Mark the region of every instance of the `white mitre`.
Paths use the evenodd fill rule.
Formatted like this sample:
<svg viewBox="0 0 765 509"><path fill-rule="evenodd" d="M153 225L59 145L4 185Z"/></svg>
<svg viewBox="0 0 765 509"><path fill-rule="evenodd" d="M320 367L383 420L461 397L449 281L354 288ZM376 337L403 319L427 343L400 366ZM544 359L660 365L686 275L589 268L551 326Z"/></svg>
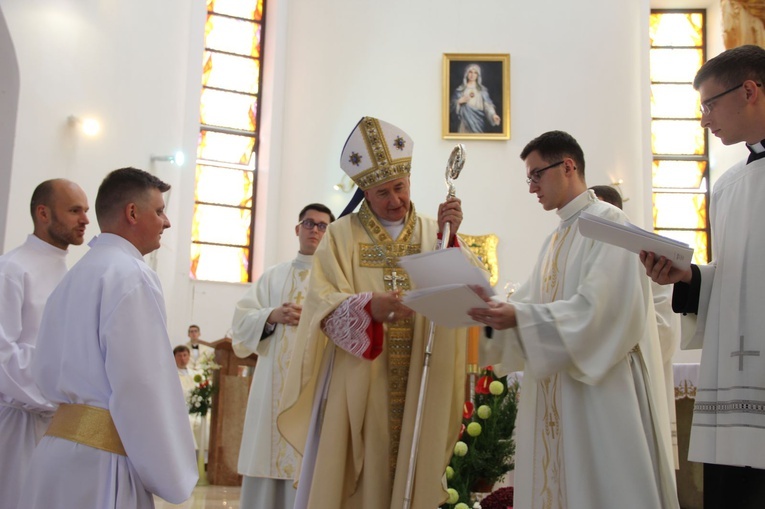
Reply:
<svg viewBox="0 0 765 509"><path fill-rule="evenodd" d="M411 161L413 149L413 142L410 136L401 129L391 124L372 117L363 117L355 127L343 147L340 164L342 169L356 184L360 190L364 191L381 184L400 178L409 176L411 169Z"/></svg>

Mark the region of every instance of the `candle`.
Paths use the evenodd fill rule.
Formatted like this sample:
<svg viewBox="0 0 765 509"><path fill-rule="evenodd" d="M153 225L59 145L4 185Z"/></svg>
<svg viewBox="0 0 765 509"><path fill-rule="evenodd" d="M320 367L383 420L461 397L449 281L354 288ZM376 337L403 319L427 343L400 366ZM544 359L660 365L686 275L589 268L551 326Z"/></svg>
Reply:
<svg viewBox="0 0 765 509"><path fill-rule="evenodd" d="M478 361L479 342L480 328L476 326L468 328L467 360L468 366L473 366L477 367L479 360Z"/></svg>

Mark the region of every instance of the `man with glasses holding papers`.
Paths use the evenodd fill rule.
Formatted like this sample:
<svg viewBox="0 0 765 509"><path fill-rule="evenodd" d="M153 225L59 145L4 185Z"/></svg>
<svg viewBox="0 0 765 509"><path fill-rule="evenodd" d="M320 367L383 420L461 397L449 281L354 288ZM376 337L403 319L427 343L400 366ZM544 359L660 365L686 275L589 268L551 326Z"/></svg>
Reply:
<svg viewBox="0 0 765 509"><path fill-rule="evenodd" d="M530 278L506 303L486 298L489 308L471 310L470 317L494 329L492 337L482 342L482 365L495 364L495 371L524 371L517 421L515 486L516 506L525 508L678 509L667 400L650 286L635 255L618 247L582 236L577 225L583 212L624 224L628 220L622 211L599 200L584 182L584 153L574 138L562 131L550 131L531 141L522 151L529 188L545 210L555 210L561 221L543 246Z"/></svg>
<svg viewBox="0 0 765 509"><path fill-rule="evenodd" d="M765 280L761 256L765 248L765 229L762 224L765 213L765 96L765 48L748 45L728 50L706 62L697 72L693 85L700 92L701 124L727 145L745 142L750 153L748 159L733 166L716 181L711 194L710 207L713 258L710 264L681 269L665 258L649 252L640 253L646 272L658 284L673 284L673 310L696 318L695 335L683 338L682 348L703 348L690 442L689 461L704 462L704 507L762 508L765 503L765 351Z"/></svg>

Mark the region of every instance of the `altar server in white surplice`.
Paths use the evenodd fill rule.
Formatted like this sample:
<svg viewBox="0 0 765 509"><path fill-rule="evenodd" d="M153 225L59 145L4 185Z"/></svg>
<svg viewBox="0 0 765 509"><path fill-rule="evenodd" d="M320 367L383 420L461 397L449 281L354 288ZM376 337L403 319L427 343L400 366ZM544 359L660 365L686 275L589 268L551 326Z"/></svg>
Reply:
<svg viewBox="0 0 765 509"><path fill-rule="evenodd" d="M77 184L64 179L43 181L33 192L30 207L34 228L24 244L0 257L0 459L0 509L16 509L21 486L34 448L44 434L55 408L40 392L32 378L30 363L34 353L40 322L47 298L68 270L65 261L69 245L82 245L87 223L88 200L84 192Z"/></svg>
<svg viewBox="0 0 765 509"><path fill-rule="evenodd" d="M170 186L146 172L130 167L111 172L101 183L96 200L96 215L102 233L90 243L91 250L69 271L49 299L44 312L32 372L43 396L59 406L47 431L34 452L18 506L27 509L112 509L154 508L153 493L177 505L189 497L198 477L188 413L167 334L164 298L157 274L145 263L143 256L159 248L162 231L171 226L164 212L163 194Z"/></svg>
<svg viewBox="0 0 765 509"><path fill-rule="evenodd" d="M765 271L762 260L765 247L765 134L765 48L749 45L728 50L705 63L696 74L693 85L700 92L701 124L726 145L745 142L750 152L748 159L737 164L719 177L712 188L709 211L711 232L712 260L708 265L693 265L687 270L676 269L663 257L657 259L653 253L640 253L648 275L661 284L673 283L673 310L697 318L695 334L683 340L683 348L703 348L690 440L689 461L704 462L704 507L761 508L765 505L765 311Z"/></svg>
<svg viewBox="0 0 765 509"><path fill-rule="evenodd" d="M232 342L235 353L241 357L256 353L258 360L251 386L237 470L243 477L240 507L244 509L293 509L296 492L293 483L296 467L295 450L285 441L276 428L277 411L294 345L303 302L306 297L313 255L330 223L334 221L334 214L324 205L315 203L308 205L301 210L295 232L299 241L299 252L294 260L277 265L267 270L237 304L233 320Z"/></svg>
<svg viewBox="0 0 765 509"><path fill-rule="evenodd" d="M627 218L621 210L601 201L585 186L583 150L572 136L560 131L551 131L531 141L520 154L525 164L530 193L534 193L545 210L556 210L561 222L544 243L530 278L513 296L510 303L490 301L489 309L471 309L471 316L495 329L492 339L483 342L485 361L502 364L505 369L524 370L516 429L515 507L530 509L679 509L676 491L667 397L650 283L636 255L620 248L584 237L578 232L578 219L582 211L624 224Z"/></svg>

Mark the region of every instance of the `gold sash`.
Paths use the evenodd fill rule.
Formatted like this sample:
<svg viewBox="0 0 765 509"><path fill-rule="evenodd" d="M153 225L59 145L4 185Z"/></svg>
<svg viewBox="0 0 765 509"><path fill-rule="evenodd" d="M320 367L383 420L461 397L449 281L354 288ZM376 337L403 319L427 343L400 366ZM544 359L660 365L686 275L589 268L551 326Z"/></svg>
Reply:
<svg viewBox="0 0 765 509"><path fill-rule="evenodd" d="M109 411L102 408L80 404L61 404L57 410L45 435L61 438L120 455L127 456L120 438Z"/></svg>

